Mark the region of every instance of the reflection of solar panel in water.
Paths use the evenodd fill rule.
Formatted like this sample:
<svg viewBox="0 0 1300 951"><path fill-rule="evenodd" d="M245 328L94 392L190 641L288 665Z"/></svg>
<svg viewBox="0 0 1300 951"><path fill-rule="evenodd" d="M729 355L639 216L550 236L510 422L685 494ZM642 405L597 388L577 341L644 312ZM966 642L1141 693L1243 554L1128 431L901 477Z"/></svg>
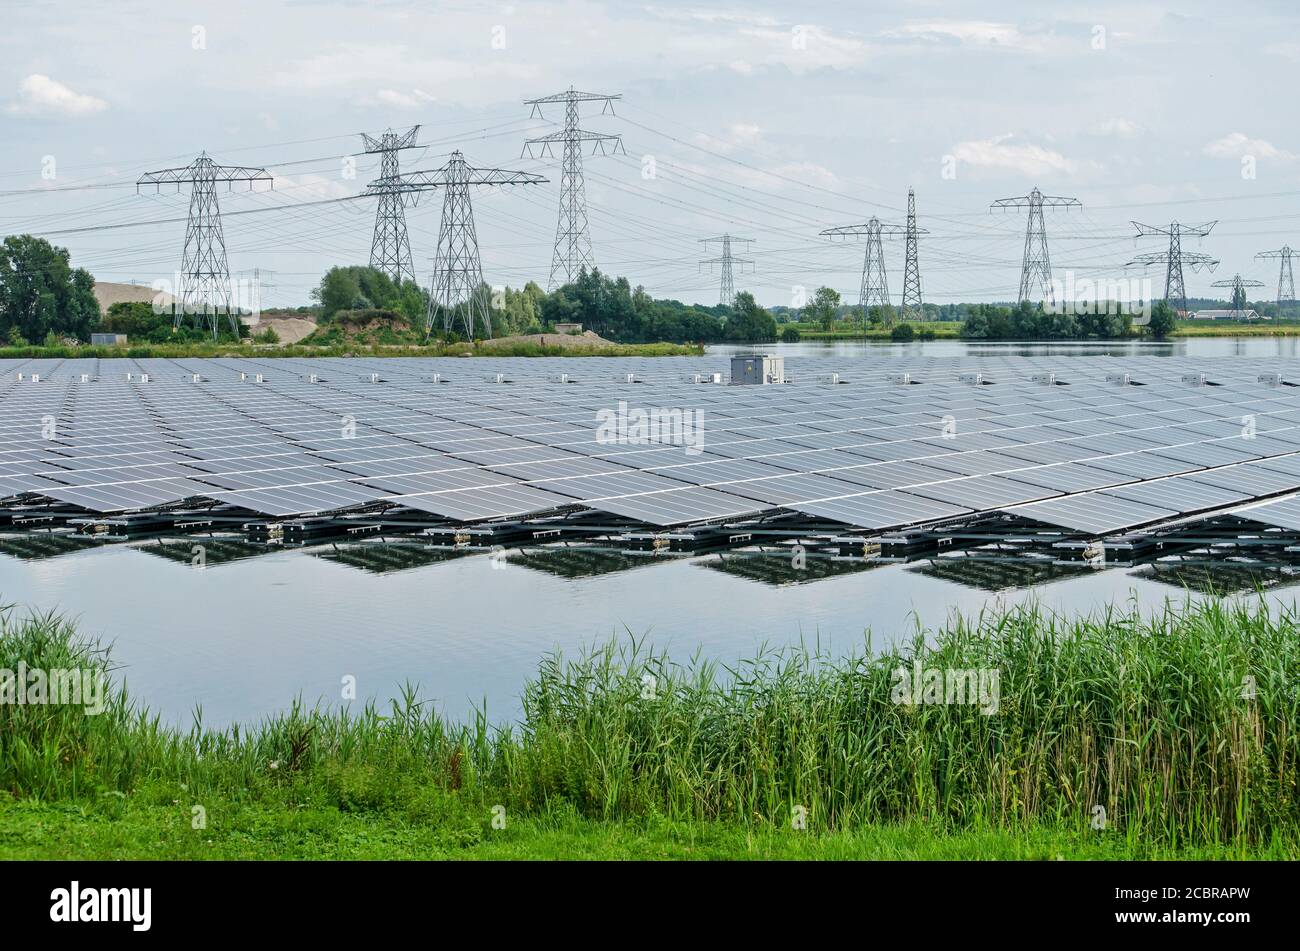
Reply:
<svg viewBox="0 0 1300 951"><path fill-rule="evenodd" d="M374 541L347 545L337 544L308 551L314 557L377 574L414 569L458 559L471 554L471 552L400 541Z"/></svg>
<svg viewBox="0 0 1300 951"><path fill-rule="evenodd" d="M701 566L727 574L773 586L782 586L809 583L830 578L854 574L886 566L884 562L861 559L839 559L813 553L806 553L797 563L790 551L777 552L729 552L707 557L697 562Z"/></svg>
<svg viewBox="0 0 1300 951"><path fill-rule="evenodd" d="M140 551L176 562L205 567L257 557L272 553L277 550L264 545L233 538L217 538L202 536L194 536L182 538L158 539L148 543L134 546Z"/></svg>
<svg viewBox="0 0 1300 951"><path fill-rule="evenodd" d="M575 545L571 546L551 546L513 550L503 557L507 563L567 579L594 577L663 563L665 557L676 559L671 556L659 555L653 558L632 555L609 549Z"/></svg>
<svg viewBox="0 0 1300 951"><path fill-rule="evenodd" d="M67 533L43 532L35 532L30 534L0 536L0 553L23 560L37 560L54 557L101 546L106 543L92 537Z"/></svg>
<svg viewBox="0 0 1300 951"><path fill-rule="evenodd" d="M1095 573L1096 569L1084 566L1061 565L1045 558L1041 559L1009 555L995 555L981 556L955 555L907 566L907 571L985 591L999 591L1030 587Z"/></svg>
<svg viewBox="0 0 1300 951"><path fill-rule="evenodd" d="M1146 565L1131 573L1135 576L1183 589L1218 596L1280 588L1300 583L1300 566L1274 565L1241 561L1203 561L1197 562L1173 560Z"/></svg>

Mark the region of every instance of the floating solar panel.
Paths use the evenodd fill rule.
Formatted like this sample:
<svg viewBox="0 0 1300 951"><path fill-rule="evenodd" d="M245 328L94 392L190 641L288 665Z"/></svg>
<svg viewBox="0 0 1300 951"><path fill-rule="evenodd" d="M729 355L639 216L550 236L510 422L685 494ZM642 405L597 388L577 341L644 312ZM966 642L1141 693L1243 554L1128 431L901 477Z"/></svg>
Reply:
<svg viewBox="0 0 1300 951"><path fill-rule="evenodd" d="M787 384L749 387L703 386L686 381L727 372L725 356L620 359L581 363L553 358L0 360L0 498L114 513L202 503L279 518L391 507L467 522L587 508L662 527L787 513L874 532L1005 510L1071 531L1103 533L1233 506L1300 488L1300 396L1259 378L1288 372L1287 361L1234 358L1192 361L1177 357L1041 358L995 355L951 358L887 356L790 358ZM609 439L598 430L602 413L668 412L702 425L689 433ZM1116 371L1146 385L1119 387L1104 383ZM1203 372L1218 385L1189 387L1182 379ZM991 385L971 387L957 380L977 372ZM896 373L908 373L916 385L889 384ZM1030 383L1047 372L1062 386ZM814 382L839 372L839 387Z"/></svg>

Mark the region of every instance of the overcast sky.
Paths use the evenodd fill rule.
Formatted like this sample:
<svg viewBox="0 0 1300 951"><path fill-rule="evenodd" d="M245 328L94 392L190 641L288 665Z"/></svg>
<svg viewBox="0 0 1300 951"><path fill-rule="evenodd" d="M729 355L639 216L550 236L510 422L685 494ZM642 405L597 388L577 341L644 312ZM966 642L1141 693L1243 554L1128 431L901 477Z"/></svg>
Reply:
<svg viewBox="0 0 1300 951"><path fill-rule="evenodd" d="M0 40L0 233L45 233L103 280L153 282L180 267L187 195L135 193L141 172L189 162L202 149L224 164L265 166L276 176L275 193L222 192L231 271L274 270L267 304L302 304L326 267L368 259L375 205L353 197L377 171L373 156L357 156L360 132L421 125L421 148L403 154L403 168L437 168L456 147L475 164L533 170L552 179L536 188L474 195L486 280L514 285L548 279L558 203L556 162L520 156L525 138L555 130L560 109L533 120L522 100L574 87L622 96L612 117L588 109L583 127L622 135L628 156L588 158L586 182L596 263L662 296L716 303L717 275L696 262L712 253L698 239L727 232L756 239L738 283L767 304L790 304L800 288L829 284L856 303L863 247L819 238L820 229L868 219L903 222L908 186L917 189L924 296L937 303L1015 298L1024 236L1024 214L988 211L991 200L1041 190L1082 200L1084 210L1047 212L1053 269L1089 278L1149 277L1161 293L1163 272L1122 269L1133 254L1164 249L1159 239L1134 240L1130 218L1151 223L1219 221L1211 236L1190 246L1222 259L1217 274L1188 275L1189 295L1237 271L1276 287L1277 263L1254 260L1256 252L1300 243L1299 16L1295 2L1068 5L1068 14L1050 15L1044 3L873 3L869 14L843 3L337 2L115 2L7 3ZM417 275L427 283L437 239L441 195L429 194L407 212ZM901 294L902 242L886 247L891 294Z"/></svg>

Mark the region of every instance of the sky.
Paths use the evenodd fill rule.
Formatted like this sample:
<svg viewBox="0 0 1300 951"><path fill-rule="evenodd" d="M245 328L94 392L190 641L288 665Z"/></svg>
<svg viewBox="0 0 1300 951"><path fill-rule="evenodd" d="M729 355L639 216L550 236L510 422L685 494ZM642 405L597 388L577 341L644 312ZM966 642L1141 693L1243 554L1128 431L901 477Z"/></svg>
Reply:
<svg viewBox="0 0 1300 951"><path fill-rule="evenodd" d="M700 3L558 2L472 3L225 0L221 3L35 2L7 5L0 41L0 233L45 235L103 281L171 281L181 264L187 192L135 187L143 172L188 164L203 150L221 164L266 167L274 189L236 185L220 196L231 275L269 271L266 306L300 306L328 267L368 261L376 203L357 196L378 173L377 156L361 154L361 134L421 125L417 147L401 154L403 170L438 168L456 148L473 164L545 174L544 185L473 191L484 278L492 284L548 283L556 229L560 172L556 159L522 153L525 139L558 130L563 112L551 107L534 119L524 101L568 88L619 96L610 115L585 108L582 128L621 136L627 154L586 156L584 174L595 263L662 297L712 304L718 301L717 246L700 240L726 233L744 237L735 282L767 305L795 305L823 284L857 303L864 247L819 236L824 228L867 222L904 223L908 187L916 191L924 299L936 303L1015 299L1024 244L1025 212L989 210L991 201L1031 191L1078 198L1083 208L1045 212L1053 269L1058 280L1142 280L1163 293L1163 268L1124 268L1134 255L1166 248L1162 238L1136 238L1132 220L1160 226L1218 221L1208 236L1183 243L1222 261L1216 271L1186 275L1189 296L1223 295L1210 282L1240 274L1264 282L1259 298L1275 295L1279 266L1255 253L1300 244L1300 129L1296 126L1300 12L1293 2L1102 4L872 2L868 11L843 3ZM428 284L438 239L442 194L432 191L406 211L417 277ZM896 303L902 290L903 241L885 242L890 293Z"/></svg>

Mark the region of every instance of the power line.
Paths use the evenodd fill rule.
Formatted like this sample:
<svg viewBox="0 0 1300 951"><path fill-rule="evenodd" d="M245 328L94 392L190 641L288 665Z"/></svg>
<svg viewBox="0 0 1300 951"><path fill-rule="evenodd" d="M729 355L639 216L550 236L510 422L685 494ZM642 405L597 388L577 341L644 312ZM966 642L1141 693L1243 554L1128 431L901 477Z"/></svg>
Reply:
<svg viewBox="0 0 1300 951"><path fill-rule="evenodd" d="M539 147L542 155L553 158L552 144L559 143L563 146L559 216L548 289L555 288L557 276L563 275L563 283L571 282L583 270L595 270L595 265L589 232L582 164L582 142L593 142L593 155L598 150L604 156L608 142L615 153L623 148L620 136L587 131L579 128L579 102L602 101L602 114L613 114L613 104L621 95L609 95L576 91L572 86L564 92L525 101L532 109L531 117L542 118L541 105L562 102L565 108L565 123L562 131L526 140L524 152L532 157L532 147Z"/></svg>
<svg viewBox="0 0 1300 951"><path fill-rule="evenodd" d="M182 286L173 307L174 327L178 328L186 314L192 315L197 324L202 318L208 322L214 341L218 333L219 314L225 313L234 333L238 334L238 319L232 305L229 270L216 188L216 182L247 181L251 189L257 181L272 182L272 176L263 168L216 165L204 152L189 166L149 172L141 177L136 186L153 184L156 188L166 184L191 184L191 193L181 275Z"/></svg>
<svg viewBox="0 0 1300 951"><path fill-rule="evenodd" d="M376 212L369 266L384 273L398 285L404 280L415 281L415 276L405 219L405 196L409 190L402 181L399 166L399 151L414 148L420 126L417 125L400 134L389 128L378 139L362 132L365 153L381 155L381 175L367 186L367 193L377 195L379 200Z"/></svg>
<svg viewBox="0 0 1300 951"><path fill-rule="evenodd" d="M415 171L402 177L407 187L444 188L444 200L434 270L426 319L426 332L430 332L438 314L442 314L444 331L450 331L456 309L461 309L466 336L472 338L480 322L485 336L491 336L490 307L486 299L476 230L470 195L470 185L511 186L543 183L546 179L536 174L493 168L477 168L469 166L460 151L455 151L444 166L434 171Z"/></svg>
<svg viewBox="0 0 1300 951"><path fill-rule="evenodd" d="M1217 221L1194 225L1184 225L1176 221L1165 227L1151 226L1133 220L1138 237L1165 236L1169 239L1167 251L1146 253L1136 256L1124 266L1147 265L1161 263L1167 264L1164 300L1175 306L1179 313L1186 314L1187 310L1184 271L1184 265L1195 272L1206 266L1211 272L1220 262L1209 255L1198 252L1186 252L1181 249L1182 236L1205 237L1212 231Z"/></svg>
<svg viewBox="0 0 1300 951"><path fill-rule="evenodd" d="M1263 282L1251 279L1245 279L1238 273L1230 279L1213 282L1211 286L1216 287L1231 287L1231 308L1234 319L1243 319L1247 308L1247 287L1264 287Z"/></svg>
<svg viewBox="0 0 1300 951"><path fill-rule="evenodd" d="M1292 261L1293 257L1300 256L1300 252L1284 244L1280 250L1261 252L1255 255L1257 259L1276 259L1280 260L1277 296L1277 302L1279 306L1294 304L1296 300Z"/></svg>
<svg viewBox="0 0 1300 951"><path fill-rule="evenodd" d="M1018 299L1018 304L1027 301L1052 302L1054 298L1050 262L1043 211L1043 207L1083 207L1077 199L1054 196L1044 196L1036 186L1028 195L996 200L989 209L1028 208L1028 216Z"/></svg>
<svg viewBox="0 0 1300 951"><path fill-rule="evenodd" d="M731 243L735 241L750 244L754 239L736 237L725 233L723 236L699 239L701 243L721 243L722 251L721 256L702 260L699 265L720 265L720 282L719 303L728 306L734 305L736 293L734 286L733 266L738 264L742 267L753 264L752 260L734 257L732 253Z"/></svg>

